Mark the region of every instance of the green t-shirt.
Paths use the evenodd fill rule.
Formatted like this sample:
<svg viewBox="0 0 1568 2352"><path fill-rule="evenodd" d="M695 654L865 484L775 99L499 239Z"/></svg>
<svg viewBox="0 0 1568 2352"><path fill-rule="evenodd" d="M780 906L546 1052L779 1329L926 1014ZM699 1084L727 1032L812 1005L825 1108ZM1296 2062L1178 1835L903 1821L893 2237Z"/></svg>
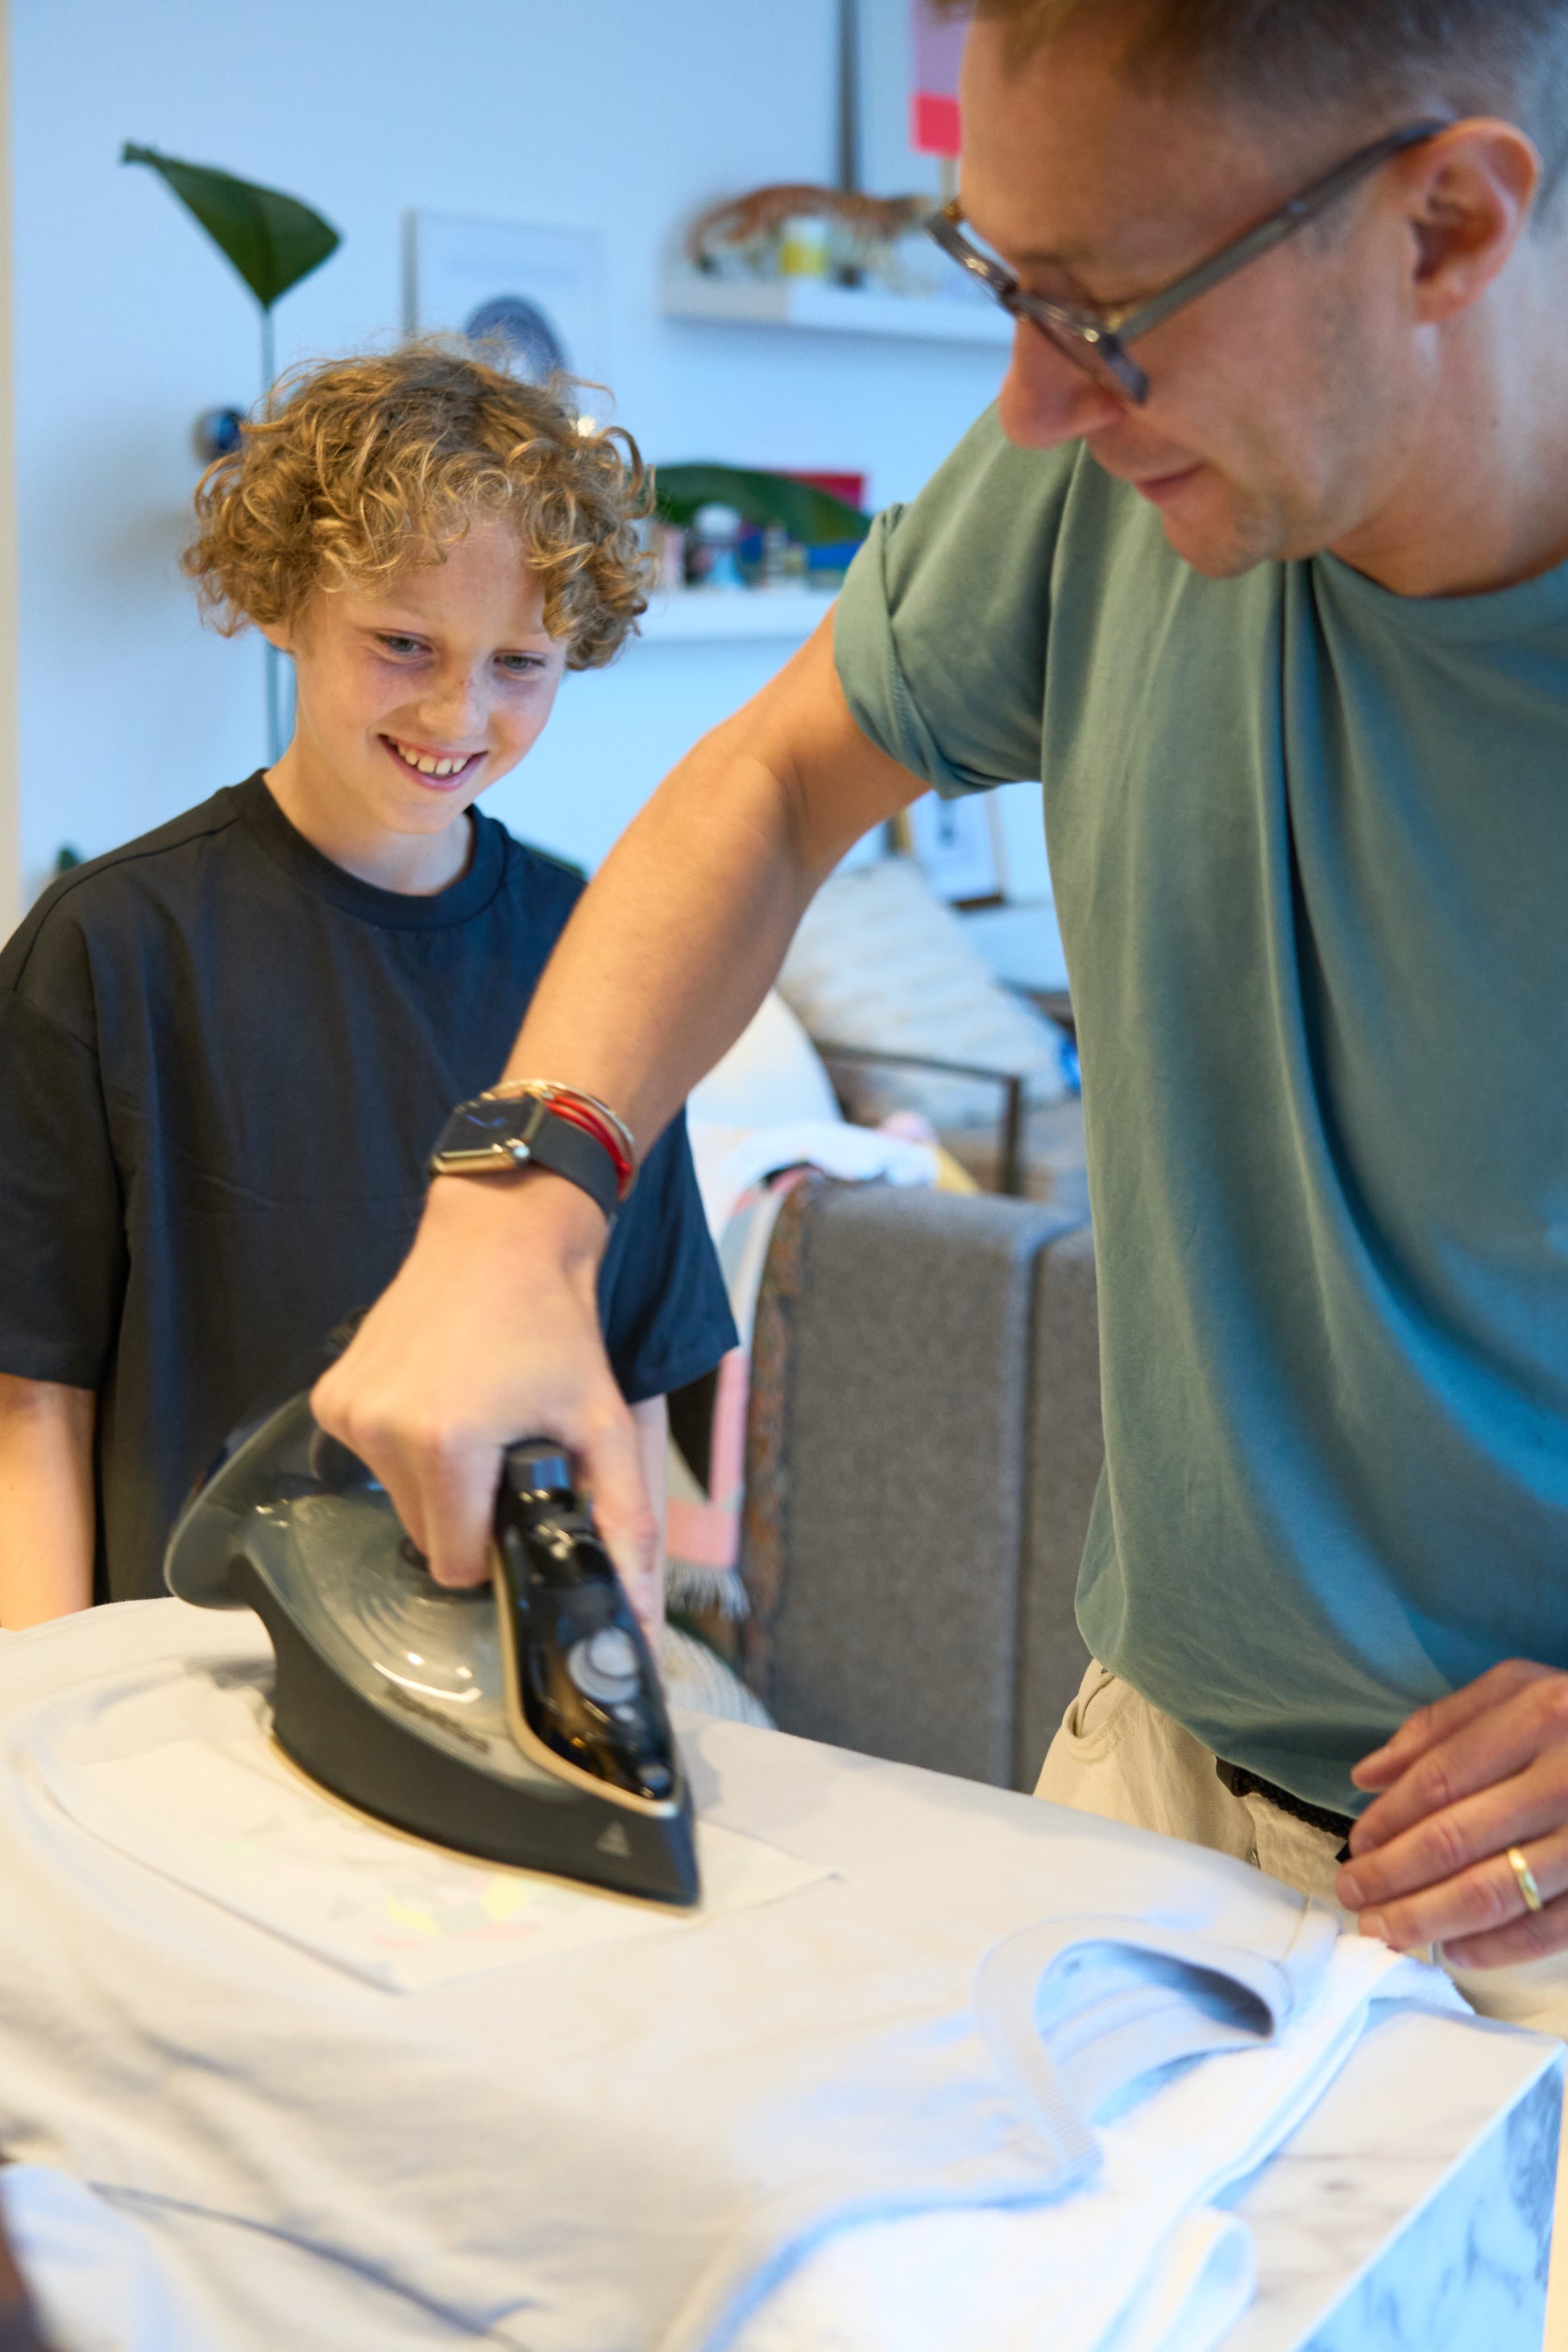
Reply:
<svg viewBox="0 0 1568 2352"><path fill-rule="evenodd" d="M1322 1805L1356 1809L1347 1769L1413 1709L1513 1654L1568 1666L1568 567L1489 595L1428 601L1395 597L1329 555L1211 582L1169 551L1157 512L1074 446L1045 454L1014 448L987 414L912 506L883 514L848 575L835 624L837 667L858 723L884 750L947 793L1043 776L1048 851L1080 1037L1099 1266L1107 1464L1079 1585L1079 1622L1095 1654L1218 1752Z"/></svg>

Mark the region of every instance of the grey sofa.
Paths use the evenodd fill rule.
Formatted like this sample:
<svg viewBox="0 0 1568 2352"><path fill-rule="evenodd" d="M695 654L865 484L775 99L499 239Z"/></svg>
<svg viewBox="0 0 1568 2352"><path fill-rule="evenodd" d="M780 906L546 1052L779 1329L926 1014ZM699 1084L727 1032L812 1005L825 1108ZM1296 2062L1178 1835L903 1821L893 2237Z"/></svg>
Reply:
<svg viewBox="0 0 1568 2352"><path fill-rule="evenodd" d="M1079 1215L1032 1202L813 1181L793 1195L776 1231L759 1307L753 1355L743 1568L752 1612L741 1632L742 1669L782 1727L839 1746L1027 1790L1087 1660L1072 1613L1077 1570L1101 1460L1094 1272L1090 1230Z"/></svg>

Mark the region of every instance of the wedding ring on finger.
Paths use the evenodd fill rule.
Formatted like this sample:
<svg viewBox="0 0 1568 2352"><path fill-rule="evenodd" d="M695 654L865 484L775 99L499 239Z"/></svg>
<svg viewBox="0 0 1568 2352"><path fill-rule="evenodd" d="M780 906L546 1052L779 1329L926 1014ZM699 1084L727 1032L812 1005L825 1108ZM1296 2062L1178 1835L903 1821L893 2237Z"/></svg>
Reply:
<svg viewBox="0 0 1568 2352"><path fill-rule="evenodd" d="M1521 1849L1516 1846L1508 1849L1506 1858L1511 1869L1527 1910L1531 1914L1539 1913L1543 1907L1543 1898L1529 1862Z"/></svg>

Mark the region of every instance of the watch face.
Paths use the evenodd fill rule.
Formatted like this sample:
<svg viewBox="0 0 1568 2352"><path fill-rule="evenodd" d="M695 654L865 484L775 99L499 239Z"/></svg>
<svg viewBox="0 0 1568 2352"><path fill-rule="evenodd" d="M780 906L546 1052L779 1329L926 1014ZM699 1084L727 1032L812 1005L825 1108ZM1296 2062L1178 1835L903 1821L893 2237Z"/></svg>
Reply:
<svg viewBox="0 0 1568 2352"><path fill-rule="evenodd" d="M448 1148L479 1149L488 1145L509 1144L518 1139L537 1107L531 1099L526 1097L510 1101L474 1102L461 1107L453 1116L447 1129Z"/></svg>
<svg viewBox="0 0 1568 2352"><path fill-rule="evenodd" d="M538 1118L539 1105L533 1097L500 1100L474 1099L454 1109L437 1144L437 1154L444 1157L503 1155L523 1160L529 1156L525 1137Z"/></svg>

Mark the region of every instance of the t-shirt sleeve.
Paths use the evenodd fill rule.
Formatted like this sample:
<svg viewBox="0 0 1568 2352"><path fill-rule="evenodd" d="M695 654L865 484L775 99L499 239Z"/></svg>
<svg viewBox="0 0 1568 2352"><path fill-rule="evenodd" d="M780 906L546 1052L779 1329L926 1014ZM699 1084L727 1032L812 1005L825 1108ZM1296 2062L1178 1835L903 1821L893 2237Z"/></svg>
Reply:
<svg viewBox="0 0 1568 2352"><path fill-rule="evenodd" d="M123 1210L96 1053L69 1030L9 987L0 986L0 1372L96 1390L101 1385L113 1352L126 1276Z"/></svg>
<svg viewBox="0 0 1568 2352"><path fill-rule="evenodd" d="M1062 517L1082 454L1076 445L1047 452L1019 448L1006 440L993 409L980 419L912 504L882 511L849 570L836 609L834 638L837 673L857 723L871 741L947 797L1039 777L1051 575Z"/></svg>
<svg viewBox="0 0 1568 2352"><path fill-rule="evenodd" d="M682 1110L647 1157L636 1187L616 1225L600 1275L599 1298L607 1354L618 1384L629 1404L668 1393L709 1372L738 1341L722 1276L703 1212Z"/></svg>

